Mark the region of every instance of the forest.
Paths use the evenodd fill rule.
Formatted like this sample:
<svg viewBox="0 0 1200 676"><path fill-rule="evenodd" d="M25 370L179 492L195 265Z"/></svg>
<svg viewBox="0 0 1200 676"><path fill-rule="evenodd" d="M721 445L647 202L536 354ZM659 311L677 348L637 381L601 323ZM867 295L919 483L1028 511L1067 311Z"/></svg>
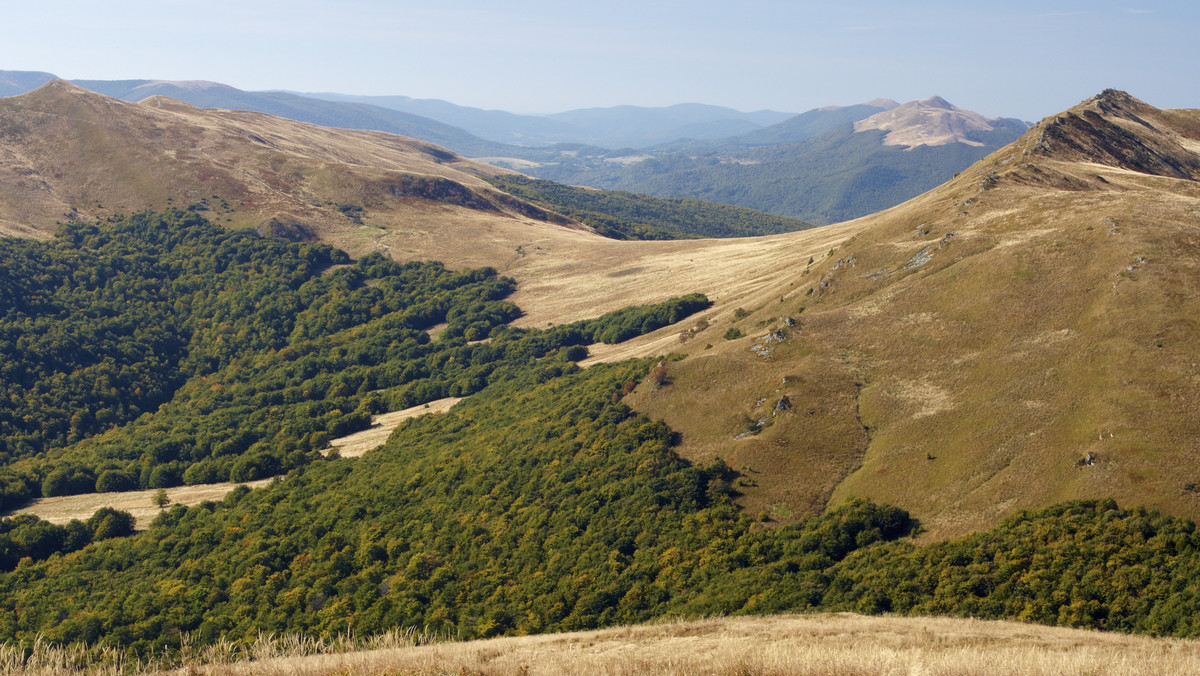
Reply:
<svg viewBox="0 0 1200 676"><path fill-rule="evenodd" d="M562 183L588 185L615 191L630 191L660 198L684 197L745 207L805 220L818 225L848 220L889 208L936 186L997 148L992 142L1006 143L1021 132L1008 128L994 134L1003 139L979 136L990 145L976 147L960 143L910 148L882 145L883 131L854 132L849 124L800 142L762 147L733 146L660 153L646 160L625 165L602 161L566 160L537 167L537 176Z"/></svg>
<svg viewBox="0 0 1200 676"><path fill-rule="evenodd" d="M506 326L521 311L504 299L516 284L488 269L454 272L437 263L398 264L375 253L351 265L347 256L324 245L294 244L245 232L228 232L193 213L174 211L162 214L140 214L100 224L69 223L49 242L0 239L0 352L4 357L0 395L11 404L0 410L0 508L12 508L34 497L255 479L273 476L313 461L332 438L367 427L372 414L479 391L500 366L523 364L569 346L578 360L592 342L615 342L664 326L708 306L708 299L696 295L536 333ZM444 323L435 341L428 330Z"/></svg>
<svg viewBox="0 0 1200 676"><path fill-rule="evenodd" d="M854 499L792 526L753 518L737 507L737 472L720 460L698 467L675 454L676 433L623 403L636 387L671 387L670 380L648 377L658 359L578 367L593 342L619 342L707 309L706 297L692 295L540 331L509 326L520 310L506 299L515 283L491 270L452 271L437 263L397 263L375 254L356 261L323 245L290 243L215 227L196 214L172 211L65 225L50 243L0 239L3 322L5 497L8 508L40 495L275 476L266 489L237 488L220 501L166 508L146 531L133 532L131 518L111 509L60 527L26 516L0 518L0 642L81 642L144 655L226 640L253 641L260 633L363 636L404 626L462 638L582 629L668 617L829 610L973 616L1185 637L1200 636L1200 536L1190 521L1094 500L1014 514L994 529L946 542L917 544L921 524L900 508ZM470 394L447 413L404 421L382 447L350 460L319 453L330 437L366 426L370 414Z"/></svg>
<svg viewBox="0 0 1200 676"><path fill-rule="evenodd" d="M676 239L701 237L720 238L760 236L807 229L814 226L798 219L766 213L753 209L692 199L651 197L630 192L584 188L509 173L487 179L497 188L528 201L571 217L592 227L600 234L615 239Z"/></svg>

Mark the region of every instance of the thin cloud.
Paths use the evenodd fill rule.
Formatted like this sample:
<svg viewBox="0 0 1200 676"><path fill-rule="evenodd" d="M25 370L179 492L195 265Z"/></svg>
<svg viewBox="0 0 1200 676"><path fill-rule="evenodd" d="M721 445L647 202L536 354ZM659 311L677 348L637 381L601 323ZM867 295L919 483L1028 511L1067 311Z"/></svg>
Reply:
<svg viewBox="0 0 1200 676"><path fill-rule="evenodd" d="M869 31L874 30L874 26L849 26L842 29L848 31Z"/></svg>
<svg viewBox="0 0 1200 676"><path fill-rule="evenodd" d="M1145 9L1134 9L1130 8L1132 9L1127 9L1127 13L1132 14L1138 15L1153 14L1154 12L1153 10Z"/></svg>

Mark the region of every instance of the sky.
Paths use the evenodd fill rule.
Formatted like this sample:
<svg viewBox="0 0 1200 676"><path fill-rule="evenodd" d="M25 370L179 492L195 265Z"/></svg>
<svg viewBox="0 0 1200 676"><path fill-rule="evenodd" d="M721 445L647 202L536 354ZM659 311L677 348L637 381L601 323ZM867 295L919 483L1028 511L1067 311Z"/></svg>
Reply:
<svg viewBox="0 0 1200 676"><path fill-rule="evenodd" d="M765 109L796 113L827 105L848 105L882 97L904 102L936 95L984 115L1036 120L1061 111L1112 86L1158 106L1200 108L1200 3L1193 0L1054 0L856 1L822 2L770 0L674 1L471 0L432 2L372 0L103 0L7 0L0 23L0 70L46 71L67 79L211 80L247 90L283 90L442 99L461 105L523 113L552 113L571 109L623 105L662 106L688 102L722 105L745 111Z"/></svg>

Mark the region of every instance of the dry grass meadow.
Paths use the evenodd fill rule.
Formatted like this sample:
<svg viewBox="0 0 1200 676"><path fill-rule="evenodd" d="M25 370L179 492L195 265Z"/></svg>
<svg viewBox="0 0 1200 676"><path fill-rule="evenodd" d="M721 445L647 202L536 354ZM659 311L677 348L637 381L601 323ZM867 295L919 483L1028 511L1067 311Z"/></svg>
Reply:
<svg viewBox="0 0 1200 676"><path fill-rule="evenodd" d="M1058 676L1062 675L1139 676L1200 673L1200 642L1143 637L1017 623L943 618L868 617L850 614L821 614L667 622L565 634L504 638L467 642L434 642L409 632L363 641L340 639L324 643L266 637L242 650L223 645L188 654L184 666L175 669L91 659L92 673L188 676L280 676L421 675L524 676L572 674L582 676L657 675L696 676L999 676ZM82 672L71 665L82 656L78 651L42 647L23 665L11 653L0 649L0 671L21 676L66 676Z"/></svg>
<svg viewBox="0 0 1200 676"><path fill-rule="evenodd" d="M181 486L167 489L168 504L161 508L154 503L153 499L157 493L155 489L114 493L97 493L36 499L27 506L15 511L14 514L28 513L55 524L64 524L74 519L85 521L103 506L128 512L135 518L137 530L146 529L152 520L164 509L176 504L193 506L205 501L218 501L240 484L219 483L191 486ZM252 489L268 485L272 478L242 484Z"/></svg>
<svg viewBox="0 0 1200 676"><path fill-rule="evenodd" d="M365 430L330 441L330 450L336 450L340 457L347 458L360 457L366 452L382 445L402 421L433 413L445 413L461 400L461 397L449 397L410 408L378 415L372 417L372 426Z"/></svg>
<svg viewBox="0 0 1200 676"><path fill-rule="evenodd" d="M144 530L162 509L152 502L158 490L144 490L116 493L98 493L36 499L27 506L13 512L32 514L52 523L64 524L73 519L86 520L103 506L130 512L136 519L136 528ZM445 398L407 409L373 416L371 428L333 440L326 452L336 450L341 457L354 458L382 445L401 421L432 413L445 413L463 398ZM167 489L168 502L165 508L175 505L193 506L205 501L218 501L240 484L218 483L178 487ZM255 489L268 484L274 479L265 479L241 484Z"/></svg>

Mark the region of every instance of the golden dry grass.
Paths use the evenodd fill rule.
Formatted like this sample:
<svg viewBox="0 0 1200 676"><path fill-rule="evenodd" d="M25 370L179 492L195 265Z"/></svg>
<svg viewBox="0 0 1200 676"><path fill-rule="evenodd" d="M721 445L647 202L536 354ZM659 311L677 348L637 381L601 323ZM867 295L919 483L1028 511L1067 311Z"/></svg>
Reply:
<svg viewBox="0 0 1200 676"><path fill-rule="evenodd" d="M119 101L60 82L53 82L34 92L0 101L0 164L9 178L0 183L0 233L47 238L54 232L58 221L74 218L90 220L115 214L208 202L207 218L232 227L259 227L274 219L296 225L356 256L380 249L400 259L437 259L455 267L506 266L517 245L539 230L588 230L582 226L563 227L523 217L494 200L489 208L470 208L405 191L408 179L447 179L458 184L457 203L482 205L495 191L480 178L503 170L459 157L431 144L381 132L327 128L245 111L205 110L158 96L137 104ZM361 224L339 211L339 203L364 207Z"/></svg>
<svg viewBox="0 0 1200 676"><path fill-rule="evenodd" d="M64 524L73 519L86 520L103 506L129 512L135 517L137 529L145 529L162 509L152 503L157 489L114 493L97 493L37 499L12 514L29 513L56 524ZM338 450L340 457L355 458L383 444L398 424L405 420L432 413L445 413L463 398L445 398L407 409L373 416L371 428L330 441L330 448ZM268 484L274 479L264 479L243 484L223 483L182 486L167 489L168 507L175 504L193 506L205 501L218 501L240 484L256 489Z"/></svg>
<svg viewBox="0 0 1200 676"><path fill-rule="evenodd" d="M365 430L330 441L330 449L336 449L340 457L347 458L359 457L368 451L381 446L401 422L427 414L446 412L464 398L458 397L450 397L402 410L378 415L372 417L372 426Z"/></svg>
<svg viewBox="0 0 1200 676"><path fill-rule="evenodd" d="M947 676L1046 675L1139 676L1200 673L1200 643L1004 622L941 618L864 617L848 613L676 621L575 633L414 645L415 636L404 634L376 639L369 650L356 650L354 641L337 641L325 646L302 640L263 640L241 652L226 646L194 654L183 668L171 670L129 669L125 673L212 676L438 675L521 676L572 674L581 676L652 675L702 676L787 676L912 675ZM4 672L32 676L64 676L80 672L53 664L56 658L47 651L41 665ZM5 653L0 650L0 667L4 666Z"/></svg>
<svg viewBox="0 0 1200 676"><path fill-rule="evenodd" d="M108 507L128 512L135 517L137 529L145 529L162 510L152 502L158 489L112 493L97 493L45 498L40 498L12 513L17 514L29 513L52 523L65 524L73 519L86 520L102 507ZM166 490L169 501L165 508L175 504L193 506L205 501L218 501L240 484L252 488L257 488L270 484L272 478L242 484L224 483L174 487Z"/></svg>
<svg viewBox="0 0 1200 676"><path fill-rule="evenodd" d="M943 187L895 208L840 227L857 229L828 259L819 257L808 276L780 264L773 282L737 301L752 313L735 324L719 301L711 328L685 344L668 340L680 327L644 339L646 344L688 355L670 366L674 385L639 389L630 400L641 411L664 419L682 434L681 455L701 462L718 455L746 473L740 502L750 510L798 516L824 508L824 499L806 506L803 495L820 495L819 484L835 480L829 501L860 495L909 508L926 526L926 538L944 538L993 525L1016 508L1035 508L1068 499L1104 497L1200 519L1200 505L1186 486L1200 482L1200 364L1189 347L1200 340L1200 183L1022 151L1020 143L994 154ZM832 404L848 396L854 405L818 412L819 427L800 405L771 419L771 426L748 441L736 439L732 421L754 415L760 398L775 396L781 374L789 376L786 394ZM805 329L765 363L748 352L754 340L783 316L795 317ZM1162 136L1198 131L1143 112ZM1180 165L1199 162L1181 142L1174 149ZM748 337L728 342L719 336L736 324ZM1075 464L1090 453L1100 461L1083 468ZM857 432L867 437L856 451L850 442Z"/></svg>

